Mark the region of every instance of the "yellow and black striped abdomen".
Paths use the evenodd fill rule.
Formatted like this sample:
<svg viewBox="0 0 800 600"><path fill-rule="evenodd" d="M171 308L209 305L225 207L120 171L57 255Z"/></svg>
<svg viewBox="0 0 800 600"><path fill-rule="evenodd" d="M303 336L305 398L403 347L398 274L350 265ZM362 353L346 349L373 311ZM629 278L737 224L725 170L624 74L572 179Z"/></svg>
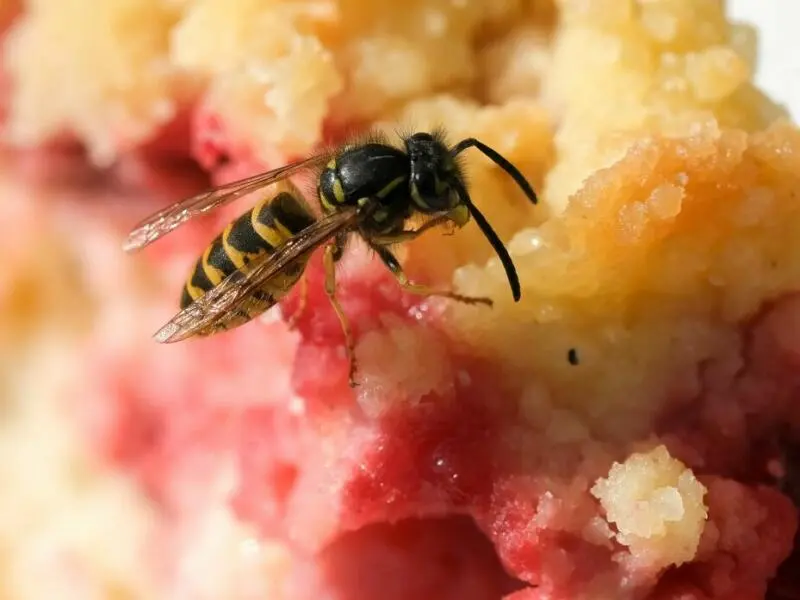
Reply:
<svg viewBox="0 0 800 600"><path fill-rule="evenodd" d="M269 254L314 222L315 218L301 198L289 192L282 192L273 198L267 198L229 224L222 233L209 244L197 262L183 289L180 305L182 309L212 289L232 273L245 267L253 260ZM199 334L206 335L236 327L249 321L270 308L288 292L301 276L305 267L305 260L300 258L268 281L252 297L244 309L229 315L212 328Z"/></svg>

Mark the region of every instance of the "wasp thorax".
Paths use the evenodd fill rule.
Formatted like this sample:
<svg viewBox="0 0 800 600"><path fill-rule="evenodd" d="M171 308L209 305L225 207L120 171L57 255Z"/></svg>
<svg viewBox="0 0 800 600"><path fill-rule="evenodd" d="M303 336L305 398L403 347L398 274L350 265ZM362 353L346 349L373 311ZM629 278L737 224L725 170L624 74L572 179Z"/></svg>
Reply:
<svg viewBox="0 0 800 600"><path fill-rule="evenodd" d="M410 165L409 181L412 200L418 209L423 212L437 212L453 207L454 195L449 180L452 175L452 159L446 146L439 140L427 133L417 133L406 140L406 149L409 157Z"/></svg>

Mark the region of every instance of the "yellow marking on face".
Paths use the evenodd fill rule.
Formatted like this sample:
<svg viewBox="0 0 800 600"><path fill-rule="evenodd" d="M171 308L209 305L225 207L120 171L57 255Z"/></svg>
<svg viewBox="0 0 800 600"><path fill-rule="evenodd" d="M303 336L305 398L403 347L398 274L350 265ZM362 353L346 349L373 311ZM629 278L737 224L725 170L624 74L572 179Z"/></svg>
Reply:
<svg viewBox="0 0 800 600"><path fill-rule="evenodd" d="M326 168L332 170L336 170L337 162L335 157L334 157L327 163Z"/></svg>
<svg viewBox="0 0 800 600"><path fill-rule="evenodd" d="M431 208L428 204L422 197L419 193L416 183L412 183L411 189L411 193L412 199L419 207L424 208Z"/></svg>

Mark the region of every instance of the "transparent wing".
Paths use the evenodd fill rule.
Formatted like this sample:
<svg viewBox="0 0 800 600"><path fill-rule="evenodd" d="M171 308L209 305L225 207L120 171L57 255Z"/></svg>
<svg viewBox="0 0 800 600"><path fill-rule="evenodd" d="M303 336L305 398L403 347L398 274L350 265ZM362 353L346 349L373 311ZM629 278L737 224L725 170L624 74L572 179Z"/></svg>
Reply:
<svg viewBox="0 0 800 600"><path fill-rule="evenodd" d="M353 208L340 211L317 221L282 245L272 254L250 263L245 269L236 271L223 280L220 284L196 300L176 315L154 335L155 340L162 343L170 343L184 340L213 325L230 312L238 310L261 285L303 255L313 250L332 237L354 226L358 220L357 210Z"/></svg>
<svg viewBox="0 0 800 600"><path fill-rule="evenodd" d="M330 153L321 153L286 166L217 187L176 203L152 215L140 223L132 230L123 246L126 253L139 250L154 242L191 219L257 190L284 179L300 171L322 165L329 159Z"/></svg>

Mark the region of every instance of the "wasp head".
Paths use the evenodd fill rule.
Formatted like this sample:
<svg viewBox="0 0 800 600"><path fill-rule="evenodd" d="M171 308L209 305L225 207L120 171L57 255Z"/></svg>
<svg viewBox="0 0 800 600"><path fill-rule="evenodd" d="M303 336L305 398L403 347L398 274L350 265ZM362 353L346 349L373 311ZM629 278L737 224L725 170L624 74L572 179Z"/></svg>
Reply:
<svg viewBox="0 0 800 600"><path fill-rule="evenodd" d="M442 140L437 136L427 133L416 133L406 139L405 143L410 165L409 181L411 198L416 208L423 213L433 213L452 210L457 207L459 200L457 193L452 184L453 178L459 176L455 162L450 152Z"/></svg>

